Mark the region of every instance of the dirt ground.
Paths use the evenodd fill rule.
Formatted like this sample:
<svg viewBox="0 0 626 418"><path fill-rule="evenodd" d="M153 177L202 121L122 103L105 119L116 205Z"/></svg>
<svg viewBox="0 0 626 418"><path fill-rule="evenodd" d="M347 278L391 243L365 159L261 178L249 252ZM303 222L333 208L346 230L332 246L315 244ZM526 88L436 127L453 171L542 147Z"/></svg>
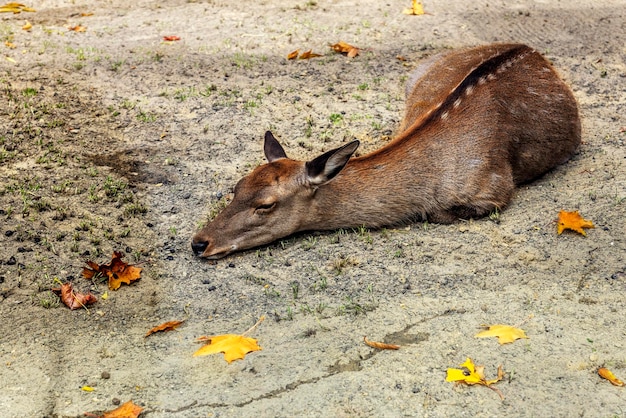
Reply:
<svg viewBox="0 0 626 418"><path fill-rule="evenodd" d="M145 408L145 417L260 416L411 416L428 417L559 416L626 417L626 390L598 377L596 369L604 365L626 380L626 151L626 7L622 0L425 2L427 16L402 15L411 2L349 1L75 1L51 0L28 3L36 13L0 14L0 415L4 417L73 417L110 410L129 399ZM293 158L307 159L355 138L362 140L361 154L381 147L393 136L404 109L404 82L419 61L443 50L498 41L525 42L546 55L556 66L579 100L584 142L573 160L518 191L511 205L496 216L449 225L415 224L404 228L304 234L212 263L195 258L190 248L191 235L220 205L240 177L262 162L262 135L270 128ZM252 333L263 349L228 365L220 355L192 358L198 336L244 332L263 314L267 319ZM123 251L126 260L143 267L142 280L113 292L80 276L86 260L105 263L114 251ZM458 386L445 381L446 369L459 366L468 356L484 367L489 379L501 364L507 376L497 386L505 400L487 388ZM518 324L532 316L522 327L530 338L506 345L473 337L483 324ZM70 280L78 291L92 291L100 300L86 310L69 311L49 289ZM554 221L560 209L577 210L597 225L584 236L567 232L558 237ZM161 322L187 318L177 331L144 337L147 330ZM353 59L332 52L328 45L343 40L364 49ZM362 343L363 337L402 345L399 351L376 351ZM323 54L312 60L285 60L295 49ZM179 36L181 41L163 42L167 35ZM81 24L85 32L67 30Z"/></svg>

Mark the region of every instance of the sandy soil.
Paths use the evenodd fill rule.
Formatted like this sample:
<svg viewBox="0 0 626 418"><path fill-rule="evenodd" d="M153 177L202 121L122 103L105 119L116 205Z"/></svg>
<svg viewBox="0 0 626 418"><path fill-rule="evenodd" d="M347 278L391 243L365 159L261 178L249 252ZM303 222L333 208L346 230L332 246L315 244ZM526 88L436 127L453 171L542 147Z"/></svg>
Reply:
<svg viewBox="0 0 626 418"><path fill-rule="evenodd" d="M251 416L588 416L607 417L626 416L626 390L599 378L595 371L603 364L626 379L626 273L625 247L626 7L621 0L426 2L427 16L401 15L408 3L372 1L181 1L95 2L58 0L29 2L38 12L0 15L0 266L0 415L7 417L75 417L113 409L119 401L133 400L150 417ZM362 154L382 146L394 133L403 111L403 87L409 73L421 60L443 50L497 41L525 42L546 54L573 88L583 119L583 145L573 160L519 191L511 205L498 216L449 225L417 224L405 228L305 234L211 263L193 257L189 238L243 174L262 161L262 134L271 128L293 158L306 159L355 138L362 140ZM244 332L263 314L268 318L252 333L263 349L229 365L220 356L192 357L197 336ZM142 279L102 298L107 286L80 277L86 260L106 262L114 250L124 251L126 260L144 267ZM456 386L445 381L446 368L459 366L468 356L484 366L489 378L501 363L507 375L497 386L506 399L483 387ZM67 281L100 297L89 310L68 311L48 289ZM501 346L493 339L474 339L481 324L517 324L532 316L523 326L530 338ZM577 210L597 225L585 237L569 232L557 237L554 221L560 209ZM188 318L179 330L143 338L146 330L166 320ZM328 45L343 40L366 50L353 60L332 52ZM399 351L376 351L362 344L362 337L401 344ZM321 53L317 59L286 61L286 54L297 49ZM165 35L179 35L179 42L163 43ZM67 30L74 25L86 26L85 33ZM28 32L21 29L27 19L34 26Z"/></svg>

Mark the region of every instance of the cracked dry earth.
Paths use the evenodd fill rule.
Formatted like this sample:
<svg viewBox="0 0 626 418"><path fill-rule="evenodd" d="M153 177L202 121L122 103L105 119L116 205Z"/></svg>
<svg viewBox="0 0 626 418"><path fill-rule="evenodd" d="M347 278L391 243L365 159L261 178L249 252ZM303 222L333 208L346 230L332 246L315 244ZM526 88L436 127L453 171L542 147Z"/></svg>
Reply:
<svg viewBox="0 0 626 418"><path fill-rule="evenodd" d="M595 370L605 365L623 380L626 376L626 299L625 222L626 6L619 0L425 2L427 16L405 16L400 2L352 1L75 1L51 0L28 3L36 13L0 14L0 386L0 414L4 417L73 417L110 410L128 399L143 407L145 417L258 416L408 416L441 417L482 416L626 416L626 391L599 378ZM496 216L449 225L420 223L386 230L348 230L303 234L211 263L195 258L189 246L192 233L221 207L236 181L262 161L262 134L271 128L293 158L308 159L357 137L362 143L360 153L372 152L393 137L404 108L403 89L412 67L442 50L497 41L524 42L548 56L573 90L580 106L584 142L573 160L519 190L510 206ZM229 365L218 355L192 358L198 336L244 332L263 314L267 319L252 333L263 349ZM105 263L114 251L123 251L126 261L143 266L142 279L102 298L106 286L80 277L86 260ZM505 400L483 387L456 386L445 381L446 369L463 363L468 356L484 366L489 379L501 363L507 376L497 385ZM523 326L530 339L500 346L494 339L473 339L481 324L516 324L533 315ZM69 311L49 291L65 281L100 298L89 310ZM557 237L554 221L560 209L578 210L596 225L585 237L567 232ZM148 329L166 320L188 318L178 330L143 338ZM353 60L330 51L328 45L343 40L364 49ZM376 351L362 344L363 337L402 345L399 351ZM286 55L297 49L323 54L316 59L287 61ZM166 35L180 36L180 42L162 42ZM27 19L32 25L30 32L21 29ZM68 31L79 24L86 32Z"/></svg>

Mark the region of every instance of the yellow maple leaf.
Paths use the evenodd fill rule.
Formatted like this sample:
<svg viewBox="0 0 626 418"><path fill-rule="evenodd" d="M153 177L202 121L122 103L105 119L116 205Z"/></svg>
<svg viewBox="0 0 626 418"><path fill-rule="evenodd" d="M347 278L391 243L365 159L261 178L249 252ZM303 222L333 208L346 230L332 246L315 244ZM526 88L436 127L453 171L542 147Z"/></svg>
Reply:
<svg viewBox="0 0 626 418"><path fill-rule="evenodd" d="M24 12L35 12L35 9L28 7L23 4L14 2L11 2L4 5L0 6L0 13L9 12L16 14L17 14L23 11Z"/></svg>
<svg viewBox="0 0 626 418"><path fill-rule="evenodd" d="M420 1L416 0L412 0L412 7L408 9L404 9L402 13L404 14L411 15L421 15L425 14L424 10L423 5Z"/></svg>
<svg viewBox="0 0 626 418"><path fill-rule="evenodd" d="M201 356L219 353L224 353L224 359L229 363L235 360L243 359L249 352L261 350L261 347L257 345L257 340L253 338L234 334L227 334L209 337L200 337L199 340L204 341L208 341L208 343L196 351L192 356Z"/></svg>
<svg viewBox="0 0 626 418"><path fill-rule="evenodd" d="M455 382L470 385L480 385L488 387L498 393L501 399L505 399L502 394L497 388L490 387L499 381L504 377L504 373L501 364L498 368L497 378L489 380L486 379L484 375L484 366L475 366L472 360L468 357L464 363L459 366L464 369L458 369L448 368L447 371L446 381L451 382Z"/></svg>
<svg viewBox="0 0 626 418"><path fill-rule="evenodd" d="M569 212L561 210L558 216L557 231L559 235L566 229L569 229L577 232L586 237L586 234L583 228L595 228L594 224L589 220L584 219L577 211Z"/></svg>
<svg viewBox="0 0 626 418"><path fill-rule="evenodd" d="M528 338L523 330L510 326L506 325L496 324L497 325L486 326L486 330L482 331L475 335L475 338L498 337L498 341L500 344L504 344L513 342L518 339L523 338Z"/></svg>

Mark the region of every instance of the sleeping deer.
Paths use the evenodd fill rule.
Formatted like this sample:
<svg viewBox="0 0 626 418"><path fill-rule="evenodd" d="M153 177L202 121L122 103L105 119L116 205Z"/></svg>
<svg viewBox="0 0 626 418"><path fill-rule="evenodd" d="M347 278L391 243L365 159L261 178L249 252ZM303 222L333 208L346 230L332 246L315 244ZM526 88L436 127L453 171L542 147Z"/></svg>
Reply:
<svg viewBox="0 0 626 418"><path fill-rule="evenodd" d="M375 228L425 220L436 223L450 223L460 219L480 217L507 205L517 185L532 181L570 158L580 144L580 123L576 102L571 91L558 76L548 61L530 47L519 44L494 44L444 53L428 60L417 68L408 81L406 113L396 138L380 149L364 156L351 158L359 146L359 141L353 141L306 162L290 159L270 131L265 134L264 153L269 163L259 166L237 183L232 201L215 219L196 233L192 240L192 249L199 256L215 260L234 252L262 245L298 232L364 226Z"/></svg>

